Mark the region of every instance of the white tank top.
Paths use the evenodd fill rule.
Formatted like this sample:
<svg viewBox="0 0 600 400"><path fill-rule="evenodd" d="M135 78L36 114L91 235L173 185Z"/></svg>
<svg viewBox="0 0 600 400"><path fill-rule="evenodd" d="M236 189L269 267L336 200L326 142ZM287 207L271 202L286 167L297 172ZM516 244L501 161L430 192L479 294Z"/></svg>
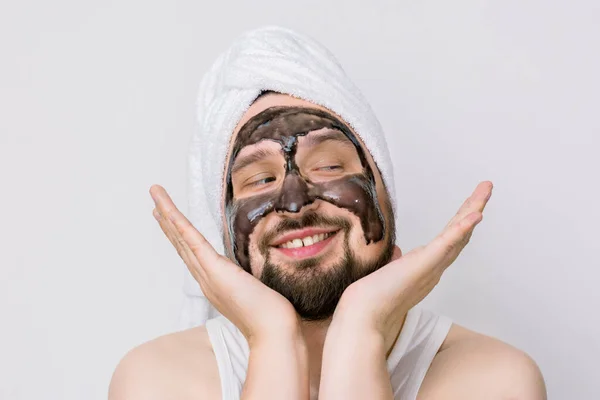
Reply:
<svg viewBox="0 0 600 400"><path fill-rule="evenodd" d="M437 315L427 310L413 307L408 313L400 334L387 360L387 366L394 394L394 399L415 400L419 389L426 373L434 357L447 335L452 323L449 318ZM221 382L222 400L239 400L245 379L248 365L249 349L246 339L240 331L228 320L223 315L206 321L206 327L216 359Z"/></svg>

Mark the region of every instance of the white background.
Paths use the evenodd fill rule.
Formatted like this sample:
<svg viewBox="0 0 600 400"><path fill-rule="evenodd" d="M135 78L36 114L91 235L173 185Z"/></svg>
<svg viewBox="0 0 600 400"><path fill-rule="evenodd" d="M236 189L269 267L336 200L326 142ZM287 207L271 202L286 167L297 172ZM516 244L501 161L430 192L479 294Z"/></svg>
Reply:
<svg viewBox="0 0 600 400"><path fill-rule="evenodd" d="M3 212L0 233L0 399L104 399L114 366L130 348L175 329L180 304L183 265L150 214L153 206L147 190L155 182L165 186L179 206L186 211L186 162L188 142L195 127L194 103L199 80L216 56L242 31L266 24L280 24L310 34L331 49L370 100L386 131L394 158L400 209L399 243L405 251L425 243L438 233L480 180L494 181L494 194L470 244L425 303L464 326L498 337L526 351L538 362L546 379L550 399L600 399L599 233L600 65L600 7L596 1L500 0L327 2L307 1L202 2L198 1L3 1L0 10L0 208Z"/></svg>

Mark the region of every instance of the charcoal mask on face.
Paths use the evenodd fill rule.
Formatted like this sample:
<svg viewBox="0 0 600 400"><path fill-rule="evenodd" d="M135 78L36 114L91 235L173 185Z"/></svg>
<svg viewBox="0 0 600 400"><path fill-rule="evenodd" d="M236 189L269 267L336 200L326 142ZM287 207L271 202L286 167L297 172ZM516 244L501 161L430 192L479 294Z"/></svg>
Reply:
<svg viewBox="0 0 600 400"><path fill-rule="evenodd" d="M252 232L261 219L272 212L298 213L304 207L319 199L350 211L360 219L366 243L378 242L384 238L385 232L384 219L377 198L374 174L356 137L337 117L324 111L312 108L283 106L268 108L247 121L240 130L233 146L226 177L227 188L225 201L226 219L233 251L236 260L246 271L250 272L249 242ZM341 131L353 144L359 156L362 167L362 173L348 174L336 179L323 182L313 182L307 177L302 175L296 163L296 155L299 138L312 132L325 128ZM280 188L241 199L234 199L231 171L237 156L244 147L252 145L264 140L274 141L280 145L285 161L285 176Z"/></svg>

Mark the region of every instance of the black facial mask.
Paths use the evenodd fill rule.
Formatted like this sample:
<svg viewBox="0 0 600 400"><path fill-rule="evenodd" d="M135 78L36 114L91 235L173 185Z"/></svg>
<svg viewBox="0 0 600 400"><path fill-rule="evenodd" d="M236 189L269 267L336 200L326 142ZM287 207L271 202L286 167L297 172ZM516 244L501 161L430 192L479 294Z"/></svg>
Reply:
<svg viewBox="0 0 600 400"><path fill-rule="evenodd" d="M374 174L357 139L342 121L327 112L313 108L280 106L267 109L247 121L237 135L230 159L226 175L227 187L225 202L226 217L234 255L237 261L246 271L250 272L249 237L260 220L271 212L299 213L303 206L311 204L318 199L348 210L360 219L366 243L378 242L384 238L385 231L384 220L377 198ZM349 174L337 179L324 182L312 182L306 177L302 176L296 162L296 154L299 137L324 128L333 129L341 132L353 143L359 156L363 171L356 174ZM237 156L244 147L258 143L263 140L272 140L281 146L285 162L285 177L279 189L237 200L233 198L233 189L231 171Z"/></svg>

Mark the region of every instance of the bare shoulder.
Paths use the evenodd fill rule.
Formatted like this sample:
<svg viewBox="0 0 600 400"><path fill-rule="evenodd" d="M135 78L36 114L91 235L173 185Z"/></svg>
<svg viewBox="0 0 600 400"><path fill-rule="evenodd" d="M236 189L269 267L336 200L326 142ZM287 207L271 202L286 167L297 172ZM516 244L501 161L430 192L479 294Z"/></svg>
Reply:
<svg viewBox="0 0 600 400"><path fill-rule="evenodd" d="M508 399L529 400L543 400L547 399L545 384L539 367L528 354L510 345L492 337L475 332L459 325L453 324L446 339L434 359L426 375L419 391L418 400L488 399L493 400Z"/></svg>
<svg viewBox="0 0 600 400"><path fill-rule="evenodd" d="M176 398L184 400L201 398L209 400L221 398L221 392L219 375L215 357L205 327L201 326L162 336L138 346L127 353L119 363L112 377L109 390L109 400L159 400Z"/></svg>

